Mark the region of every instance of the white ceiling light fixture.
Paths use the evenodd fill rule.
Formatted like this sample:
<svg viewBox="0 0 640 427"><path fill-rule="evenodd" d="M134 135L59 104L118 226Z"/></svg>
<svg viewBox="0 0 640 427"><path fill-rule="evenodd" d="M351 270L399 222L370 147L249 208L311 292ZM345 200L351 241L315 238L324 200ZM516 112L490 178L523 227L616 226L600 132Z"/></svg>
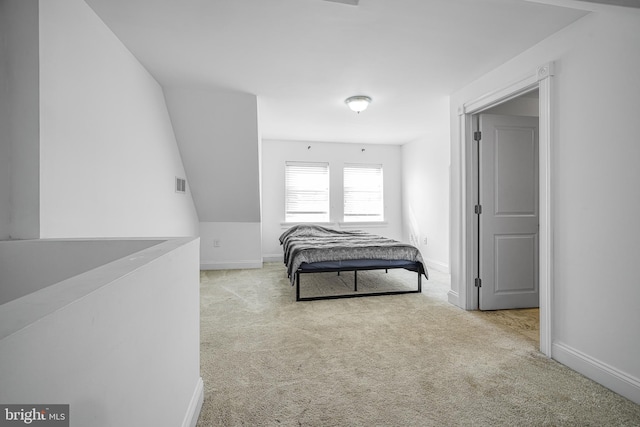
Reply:
<svg viewBox="0 0 640 427"><path fill-rule="evenodd" d="M359 0L324 0L327 1L332 2L345 4L348 5L358 6Z"/></svg>
<svg viewBox="0 0 640 427"><path fill-rule="evenodd" d="M373 100L370 97L362 95L358 95L356 96L352 96L346 99L345 102L353 112L354 111L359 114L360 112L365 110Z"/></svg>

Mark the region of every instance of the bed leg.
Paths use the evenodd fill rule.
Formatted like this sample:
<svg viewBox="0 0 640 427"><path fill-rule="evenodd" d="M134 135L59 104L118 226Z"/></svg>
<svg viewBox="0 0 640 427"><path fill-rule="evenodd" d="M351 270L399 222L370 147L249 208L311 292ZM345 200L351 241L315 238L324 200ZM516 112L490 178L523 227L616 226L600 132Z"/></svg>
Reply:
<svg viewBox="0 0 640 427"><path fill-rule="evenodd" d="M296 301L300 301L300 273L298 272L296 272Z"/></svg>
<svg viewBox="0 0 640 427"><path fill-rule="evenodd" d="M422 290L422 285L421 274L422 273L418 272L418 292L420 293Z"/></svg>
<svg viewBox="0 0 640 427"><path fill-rule="evenodd" d="M357 292L357 270L354 270L354 292Z"/></svg>

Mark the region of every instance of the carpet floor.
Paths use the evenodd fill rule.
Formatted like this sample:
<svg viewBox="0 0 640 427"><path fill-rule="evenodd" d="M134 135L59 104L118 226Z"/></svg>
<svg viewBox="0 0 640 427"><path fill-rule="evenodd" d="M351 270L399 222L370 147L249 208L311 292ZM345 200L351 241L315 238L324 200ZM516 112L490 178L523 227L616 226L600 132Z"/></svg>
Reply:
<svg viewBox="0 0 640 427"><path fill-rule="evenodd" d="M423 282L423 293L307 302L295 302L295 289L291 287L282 263L266 263L262 269L201 271L201 372L205 388L204 402L198 422L198 427L221 426L640 426L640 406L626 399L539 353L536 337L518 332L496 315L461 310L447 302L448 275L430 271L430 280ZM343 286L331 275L305 275L302 293ZM381 271L372 280L397 282L401 286L416 287L416 274L402 270L390 270L388 275ZM359 284L369 280L359 274Z"/></svg>

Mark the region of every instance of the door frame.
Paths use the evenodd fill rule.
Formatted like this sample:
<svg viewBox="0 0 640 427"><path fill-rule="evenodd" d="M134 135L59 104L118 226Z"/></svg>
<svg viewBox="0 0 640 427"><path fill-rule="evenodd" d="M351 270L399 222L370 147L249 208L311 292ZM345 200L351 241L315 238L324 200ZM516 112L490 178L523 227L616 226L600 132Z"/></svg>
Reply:
<svg viewBox="0 0 640 427"><path fill-rule="evenodd" d="M552 85L555 65L551 62L538 67L535 71L516 82L497 89L492 92L467 102L458 108L461 167L460 171L461 195L461 260L458 273L461 280L461 285L458 290L458 300L465 309L478 310L478 296L474 286L475 272L477 268L477 255L474 246L477 231L474 223L476 215L473 208L475 203L473 155L473 115L522 95L537 88L539 93L539 264L540 314L540 351L548 357L552 357L551 350L552 337L553 247L552 189Z"/></svg>

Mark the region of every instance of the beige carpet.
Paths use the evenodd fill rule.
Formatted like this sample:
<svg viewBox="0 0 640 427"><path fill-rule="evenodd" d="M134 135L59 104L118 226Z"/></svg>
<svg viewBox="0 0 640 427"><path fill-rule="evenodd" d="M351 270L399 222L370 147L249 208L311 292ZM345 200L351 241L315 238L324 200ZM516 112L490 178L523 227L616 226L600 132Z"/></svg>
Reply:
<svg viewBox="0 0 640 427"><path fill-rule="evenodd" d="M498 326L507 328L520 334L524 335L535 342L537 347L539 347L539 308L533 308L531 309L524 309L504 310L477 312L474 313L481 316L486 320L493 323Z"/></svg>
<svg viewBox="0 0 640 427"><path fill-rule="evenodd" d="M205 399L197 426L640 426L639 406L540 354L535 340L482 313L462 311L446 302L447 276L432 270L430 281L423 281L423 293L295 303L295 290L289 285L283 264L273 262L258 270L207 271L201 273L201 371L205 386ZM303 292L317 291L336 278L333 274L303 281ZM415 287L416 274L393 269L383 280L395 280Z"/></svg>

